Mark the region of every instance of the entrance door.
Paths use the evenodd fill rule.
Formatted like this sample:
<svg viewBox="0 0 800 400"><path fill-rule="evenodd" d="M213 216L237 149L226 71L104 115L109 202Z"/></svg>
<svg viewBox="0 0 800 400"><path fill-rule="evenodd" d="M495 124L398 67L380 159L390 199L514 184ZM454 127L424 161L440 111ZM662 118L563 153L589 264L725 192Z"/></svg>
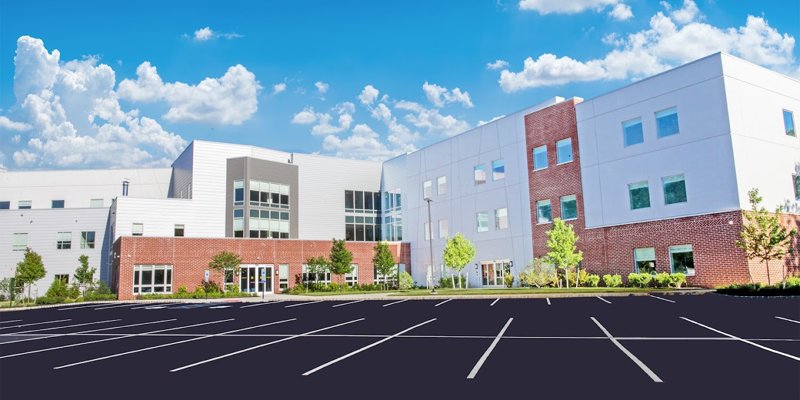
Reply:
<svg viewBox="0 0 800 400"><path fill-rule="evenodd" d="M483 286L500 286L504 285L504 278L506 273L510 273L510 263L506 260L497 260L495 261L485 261L481 263L482 275L482 282Z"/></svg>
<svg viewBox="0 0 800 400"><path fill-rule="evenodd" d="M253 293L272 292L272 275L273 265L243 265L240 269L240 289L242 292Z"/></svg>
<svg viewBox="0 0 800 400"><path fill-rule="evenodd" d="M495 285L495 266L494 262L481 262L482 274L482 284L485 286L491 286Z"/></svg>

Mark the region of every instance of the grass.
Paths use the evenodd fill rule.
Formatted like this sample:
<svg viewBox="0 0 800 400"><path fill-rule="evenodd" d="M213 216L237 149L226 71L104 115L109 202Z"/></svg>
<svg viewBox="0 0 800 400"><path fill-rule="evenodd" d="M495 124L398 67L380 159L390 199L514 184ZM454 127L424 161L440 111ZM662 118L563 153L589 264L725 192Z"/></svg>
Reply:
<svg viewBox="0 0 800 400"><path fill-rule="evenodd" d="M547 287L545 288L524 288L466 289L438 288L435 295L440 296L465 295L516 295L539 294L557 294L580 293L640 293L670 291L678 290L673 288L641 288L619 287L615 288L603 287L554 288ZM425 289L415 289L392 295L415 296L431 296L430 290Z"/></svg>
<svg viewBox="0 0 800 400"><path fill-rule="evenodd" d="M408 291L392 290L373 290L369 291L355 290L347 290L335 292L310 291L307 293L284 293L287 295L310 296L333 296L348 295L371 294L383 294L390 293L390 294L407 292Z"/></svg>

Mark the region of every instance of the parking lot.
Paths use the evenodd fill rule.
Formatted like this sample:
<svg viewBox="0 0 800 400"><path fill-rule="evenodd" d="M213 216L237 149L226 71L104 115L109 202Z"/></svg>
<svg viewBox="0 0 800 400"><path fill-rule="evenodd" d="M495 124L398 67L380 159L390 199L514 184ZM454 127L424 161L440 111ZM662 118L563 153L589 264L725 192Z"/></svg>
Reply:
<svg viewBox="0 0 800 400"><path fill-rule="evenodd" d="M795 298L740 298L708 294L534 299L275 301L263 303L219 302L192 304L83 304L44 309L0 313L0 399L36 398L71 393L80 398L164 398L179 395L186 399L222 396L373 398L378 397L468 398L527 395L566 398L589 396L604 398L800 398L800 301Z"/></svg>

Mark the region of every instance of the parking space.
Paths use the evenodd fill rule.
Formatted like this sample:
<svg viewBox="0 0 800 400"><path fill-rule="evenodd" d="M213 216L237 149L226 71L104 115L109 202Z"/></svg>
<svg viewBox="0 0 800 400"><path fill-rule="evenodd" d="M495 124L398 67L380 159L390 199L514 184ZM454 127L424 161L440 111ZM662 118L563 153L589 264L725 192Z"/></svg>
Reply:
<svg viewBox="0 0 800 400"><path fill-rule="evenodd" d="M35 390L42 396L73 385L76 380L90 379L98 392L130 388L121 398L172 394L191 395L259 394L306 397L327 395L333 392L398 395L403 393L434 396L522 395L593 396L624 398L710 395L735 397L748 394L778 398L800 398L800 302L794 298L750 299L713 295L694 296L638 296L601 298L388 300L233 302L85 305L0 313L0 398L21 398L32 390L26 379L32 375L48 384Z"/></svg>

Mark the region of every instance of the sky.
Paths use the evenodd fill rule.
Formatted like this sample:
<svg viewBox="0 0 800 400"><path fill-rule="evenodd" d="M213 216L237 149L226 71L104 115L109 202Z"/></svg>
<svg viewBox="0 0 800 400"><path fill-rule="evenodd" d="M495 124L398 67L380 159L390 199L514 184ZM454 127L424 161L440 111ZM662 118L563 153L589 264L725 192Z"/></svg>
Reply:
<svg viewBox="0 0 800 400"><path fill-rule="evenodd" d="M0 168L10 170L154 167L168 166L193 139L256 145L286 151L380 160L417 149L556 96L589 98L721 50L796 78L800 78L796 39L800 33L800 2L780 0L625 0L297 1L71 1L0 0Z"/></svg>

